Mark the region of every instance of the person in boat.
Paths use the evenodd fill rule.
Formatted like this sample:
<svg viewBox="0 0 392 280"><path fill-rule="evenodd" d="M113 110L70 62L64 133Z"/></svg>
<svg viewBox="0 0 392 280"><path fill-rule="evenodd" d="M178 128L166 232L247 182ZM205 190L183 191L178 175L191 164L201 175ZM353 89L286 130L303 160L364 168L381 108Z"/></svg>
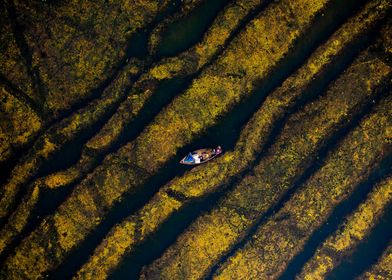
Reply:
<svg viewBox="0 0 392 280"><path fill-rule="evenodd" d="M200 163L201 162L201 158L197 153L193 153L192 156L195 162L196 163Z"/></svg>

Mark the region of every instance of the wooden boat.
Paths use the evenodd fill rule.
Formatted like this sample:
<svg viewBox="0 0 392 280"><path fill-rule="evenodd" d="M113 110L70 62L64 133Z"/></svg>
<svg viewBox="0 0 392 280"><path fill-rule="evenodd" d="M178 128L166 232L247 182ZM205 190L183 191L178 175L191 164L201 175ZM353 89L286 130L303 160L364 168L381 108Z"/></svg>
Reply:
<svg viewBox="0 0 392 280"><path fill-rule="evenodd" d="M192 152L191 152L180 161L181 164L190 165L196 165L204 163L211 160L217 156L222 153L222 149L219 145L217 148L204 148L196 150Z"/></svg>

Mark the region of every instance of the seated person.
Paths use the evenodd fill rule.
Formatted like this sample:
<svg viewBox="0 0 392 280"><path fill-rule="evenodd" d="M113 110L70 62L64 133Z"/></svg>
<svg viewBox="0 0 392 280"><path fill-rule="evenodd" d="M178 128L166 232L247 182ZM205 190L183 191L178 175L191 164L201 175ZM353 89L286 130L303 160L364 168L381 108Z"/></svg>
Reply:
<svg viewBox="0 0 392 280"><path fill-rule="evenodd" d="M201 161L201 157L196 153L194 154L192 154L192 156L194 159L195 163L200 163Z"/></svg>

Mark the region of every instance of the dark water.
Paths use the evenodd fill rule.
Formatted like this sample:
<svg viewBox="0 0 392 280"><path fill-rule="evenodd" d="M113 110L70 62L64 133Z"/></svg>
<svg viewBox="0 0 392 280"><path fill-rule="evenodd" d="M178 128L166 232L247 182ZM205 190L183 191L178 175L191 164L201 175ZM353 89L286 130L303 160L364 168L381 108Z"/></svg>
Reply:
<svg viewBox="0 0 392 280"><path fill-rule="evenodd" d="M354 279L362 274L374 264L375 264L386 248L392 240L392 205L389 205L385 213L370 234L354 251L352 255L347 258L326 278L332 280L349 279Z"/></svg>
<svg viewBox="0 0 392 280"><path fill-rule="evenodd" d="M296 69L301 66L305 59L339 27L359 6L358 1L351 0L343 2L335 0L323 16L318 19L304 37L300 39L291 51L265 80L259 82L258 89L236 106L227 114L219 119L217 125L208 129L198 138L179 150L178 154L145 184L140 192L129 194L111 210L99 226L66 260L50 277L54 279L69 279L85 262L113 226L142 207L160 188L174 177L183 175L190 168L177 163L189 151L202 147L212 147L220 144L225 151L233 149L242 128L272 90L278 86ZM220 192L193 202L182 211L173 216L152 236L137 248L133 254L126 257L112 275L111 279L137 279L141 267L150 263L161 255L167 247L174 243L177 237L204 211L208 211L231 186L236 185L234 180L232 185ZM164 34L164 38L158 49L158 56L171 56L187 49L199 41L217 14L230 1L218 0L205 2L188 16L173 23ZM136 119L127 129L109 152L114 152L123 144L133 139L153 120L154 116L176 96L181 94L196 76L164 82ZM331 279L348 279L367 268L380 254L391 234L383 234L387 229L390 218L390 213L382 221L373 234L364 244L365 248L359 247L350 260L344 263L331 275ZM349 64L360 50L370 41L370 37L360 40L327 70L324 78L314 83L295 107L291 109L283 119L279 121L271 136L270 144L278 136L287 116L300 108L323 92L330 82L334 80ZM67 167L76 162L80 155L81 148L88 138L102 126L105 120L101 121L91 130L63 149L53 162L63 159L57 164L45 165L40 174L48 174ZM336 220L325 225L324 235L311 240L303 252L304 258L297 257L292 263L282 279L291 279L325 236L325 232L331 233L340 222L344 214L332 215ZM60 203L67 197L74 186L44 195L36 216L44 216L53 212ZM147 55L147 42L150 29L135 34L133 42L128 48L127 56L143 58ZM349 198L343 208L353 209L368 191L356 193L357 198ZM359 257L370 248L377 248L368 259ZM30 231L37 225L39 219L31 222ZM368 190L372 185L369 181L364 189ZM178 7L179 1L175 1L173 11ZM384 162L380 170L389 164ZM103 159L100 155L97 164Z"/></svg>
<svg viewBox="0 0 392 280"><path fill-rule="evenodd" d="M392 156L389 156L373 171L369 178L359 185L350 196L336 207L327 220L320 228L311 235L304 248L304 250L291 261L283 275L278 279L295 279L295 275L299 274L304 265L314 254L318 246L323 243L326 239L338 229L345 217L346 217L353 213L364 200L373 187L384 178L391 174ZM378 235L378 239L372 239L368 244L379 250L372 250L373 258L378 256L380 252L380 247L385 249L385 242L388 242L391 237L391 231L390 224L386 223L386 219L384 217L378 227L380 227L384 230L384 234ZM362 255L361 261L357 261L351 272L359 272L365 270L374 260L366 255ZM347 270L339 268L330 276L335 275L333 279L354 279L343 277ZM391 207L389 207L386 216L390 215Z"/></svg>
<svg viewBox="0 0 392 280"><path fill-rule="evenodd" d="M211 24L220 10L228 3L231 2L228 0L207 0L197 7L187 16L178 20L171 24L163 34L163 39L158 46L157 53L158 56L172 56L191 47L200 40L205 32Z"/></svg>

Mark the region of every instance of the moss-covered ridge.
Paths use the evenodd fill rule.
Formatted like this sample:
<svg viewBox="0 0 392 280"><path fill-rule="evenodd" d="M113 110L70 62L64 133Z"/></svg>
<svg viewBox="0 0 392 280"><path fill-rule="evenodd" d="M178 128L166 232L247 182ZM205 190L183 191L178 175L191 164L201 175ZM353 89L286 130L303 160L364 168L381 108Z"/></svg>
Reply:
<svg viewBox="0 0 392 280"><path fill-rule="evenodd" d="M202 41L197 47L208 48L208 52L197 52L194 48L168 60L164 59L141 76L132 88L125 101L121 103L115 113L93 137L86 142L82 150L80 159L77 163L66 170L62 170L33 182L34 186L30 187L23 201L32 208L35 204L29 202L29 199L37 201L36 199L28 196L34 187L39 189L63 187L74 183L81 179L95 167L94 161L98 158L114 148L120 138L124 138L124 131L129 130L129 125L138 115L152 95L156 95L161 80L181 76L194 74L199 71L219 53L222 47L230 41L241 21L247 22L244 18L250 17L249 14L259 6L259 0L245 4L233 3L226 8L222 12L214 22ZM83 109L82 126L75 125L74 117L65 120L53 127L42 136L50 139L54 145L46 160L47 162L66 145L76 138L80 130L93 126L99 118L92 118L85 114L90 110L92 117L98 102L100 105L100 112L110 111L110 106L105 106L105 94L100 99ZM6 188L11 189L12 194L6 195L8 206L2 208L12 207L15 201L9 198L15 195L20 187L36 175L40 167L45 161L36 160L44 147L36 145L20 165L16 167ZM9 219L10 223L23 220L27 222L28 208L22 206L23 211L18 211L12 215L19 215ZM122 72L122 77L131 69L136 76L141 63L136 60L131 60ZM184 7L173 18L184 17L196 3L183 3ZM190 66L189 61L198 56L204 62L196 67ZM170 76L156 76L157 70L162 67L170 72ZM181 70L173 66L172 60L182 64ZM36 164L27 166L25 162L35 161ZM130 86L124 82L122 90ZM16 228L20 231L23 227L19 224ZM61 132L66 129L67 135ZM234 12L237 17L232 17ZM22 177L19 173L26 174ZM9 212L5 211L4 216ZM162 26L157 28L162 30ZM121 81L121 77L116 79ZM116 84L116 80L112 83Z"/></svg>
<svg viewBox="0 0 392 280"><path fill-rule="evenodd" d="M166 185L139 211L114 228L96 249L94 254L78 274L78 278L93 277L103 277L120 263L123 256L129 254L139 244L158 229L170 216L175 215L193 201L199 198L216 191L222 192L225 184L229 182L232 177L240 174L244 169L249 167L263 148L276 122L303 97L305 89L322 77L331 62L336 60L361 34L365 34L378 20L378 14L374 8L381 4L377 1L370 4L339 29L326 43L319 47L299 70L286 80L280 88L270 94L259 109L241 132L240 138L233 151L226 152L222 157L207 165L194 168L181 177L176 178ZM204 181L203 178L210 178Z"/></svg>
<svg viewBox="0 0 392 280"><path fill-rule="evenodd" d="M139 70L132 62L121 74L112 85L105 90L101 98L95 100L88 106L77 111L70 117L65 119L52 127L38 138L33 147L22 159L12 172L9 180L1 190L0 213L1 218L6 217L16 201L16 198L22 187L26 185L33 176L35 176L43 164L49 160L64 146L82 135L92 127L98 123L122 100L127 93L126 89L130 86L133 77Z"/></svg>
<svg viewBox="0 0 392 280"><path fill-rule="evenodd" d="M360 242L364 240L386 210L388 205L392 200L392 178L389 178L374 187L374 188L367 198L354 213L347 217L342 227L332 235L318 248L315 254L305 265L302 271L297 278L300 279L325 279L330 272L339 264L341 260L350 255L352 251Z"/></svg>
<svg viewBox="0 0 392 280"><path fill-rule="evenodd" d="M315 16L321 13L326 4L323 0L316 4L306 2L298 3L294 11L304 10L303 4L308 12L302 16L297 25L287 26L285 21L289 22L293 20L289 10L282 4L274 4L268 7L267 11L261 14L230 44L228 48L214 64L207 68L185 93L174 100L168 107L164 108L151 125L133 142L121 148L118 152L107 157L104 164L98 168L79 186L75 190L52 217L43 223L54 223L58 229L59 243L51 246L55 253L47 251L48 255L40 255L38 262L46 263L44 270L57 265L71 249L78 245L96 225L95 219L101 219L109 208L121 197L123 193L142 186L142 182L146 179L149 173L154 172L175 154L177 150L217 121L218 117L230 110L234 104L239 102L241 98L246 97L254 88L254 83L266 76L279 60L287 54L294 43L305 31L310 25ZM40 226L28 239L33 238L39 243L49 241L43 236L57 234ZM266 38L256 35L266 32L266 28L273 22L281 31ZM258 38L254 43L265 48L261 52L254 48L250 49L241 42ZM190 105L200 108L200 114L196 115L186 110ZM238 59L249 60L241 69L236 69ZM273 45L275 56L268 56L268 62L263 59ZM89 203L77 201L90 197ZM42 273L36 265L33 273ZM232 76L233 72L244 73L239 76ZM94 191L88 191L87 186L94 186ZM69 214L76 219L72 222L69 218ZM85 205L88 210L82 209L81 205ZM289 40L283 39L284 33ZM82 223L84 230L78 227ZM155 138L153 147L150 143Z"/></svg>
<svg viewBox="0 0 392 280"><path fill-rule="evenodd" d="M388 82L392 70L379 60L364 54L344 73L318 101L308 105L302 110L290 117L281 134L266 155L254 169L251 175L246 176L211 212L200 217L179 237L178 242L168 249L164 255L146 270L145 278L171 278L186 273L187 277L202 278L224 253L228 251L246 232L259 217L285 193L302 173L305 168L310 165L317 155L317 151L326 143L328 138L335 134L342 125L347 122L359 108L371 100L367 98L379 95L377 89L379 83ZM372 71L373 67L382 67L377 71ZM366 88L367 83L374 86ZM366 79L360 78L366 73ZM182 262L182 266L177 265Z"/></svg>
<svg viewBox="0 0 392 280"><path fill-rule="evenodd" d="M290 259L301 250L310 234L321 225L332 211L334 207L348 196L362 180L366 179L372 169L384 158L391 148L387 139L391 139L387 124L391 112L390 108L391 96L387 96L375 109L373 113L363 120L359 126L328 156L325 163L284 206L284 207L260 226L250 240L222 265L221 269L216 274L217 279L229 279L246 275L257 277L277 277L282 273ZM370 137L373 141L368 141Z"/></svg>

